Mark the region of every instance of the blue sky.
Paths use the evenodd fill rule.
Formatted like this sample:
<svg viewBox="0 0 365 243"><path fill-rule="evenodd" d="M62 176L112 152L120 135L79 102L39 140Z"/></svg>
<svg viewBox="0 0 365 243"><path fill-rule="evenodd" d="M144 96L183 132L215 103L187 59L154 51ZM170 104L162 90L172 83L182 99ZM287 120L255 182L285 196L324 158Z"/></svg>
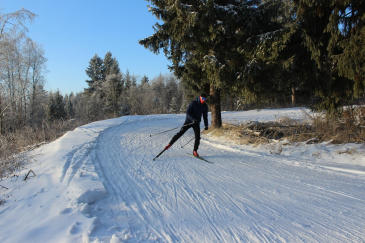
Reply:
<svg viewBox="0 0 365 243"><path fill-rule="evenodd" d="M28 36L43 47L47 60L46 89L54 91L58 89L64 94L83 91L87 86L85 81L88 77L85 72L91 58L97 53L102 59L109 50L118 61L122 72L126 74L126 70L140 78L145 74L151 80L161 74L167 74L169 62L163 53L156 55L138 44L139 40L154 34L153 25L158 21L148 10L148 2L144 0L18 0L0 0L0 7L3 13L15 12L23 7L38 15L34 22L27 25L29 29Z"/></svg>

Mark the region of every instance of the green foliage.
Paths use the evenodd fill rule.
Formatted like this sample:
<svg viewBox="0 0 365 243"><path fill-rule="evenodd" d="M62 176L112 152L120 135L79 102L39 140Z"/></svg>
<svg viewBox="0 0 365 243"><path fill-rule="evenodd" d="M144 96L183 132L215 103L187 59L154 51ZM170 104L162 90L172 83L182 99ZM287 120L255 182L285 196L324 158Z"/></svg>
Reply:
<svg viewBox="0 0 365 243"><path fill-rule="evenodd" d="M294 3L297 8L298 23L302 34L302 43L310 54L312 60L317 67L311 71L315 74L317 84L314 86L315 92L319 102L315 104L315 108L326 110L330 113L334 113L345 104L350 103L356 97L362 97L364 94L364 83L365 37L364 33L365 15L365 1L361 0L357 1L349 0L338 1L334 0L323 1L309 0L295 0Z"/></svg>
<svg viewBox="0 0 365 243"><path fill-rule="evenodd" d="M151 0L151 11L162 23L155 24L155 33L139 42L153 52L158 53L162 50L172 64L171 69L191 89L196 91L207 90L213 87L229 93L239 93L247 103L264 104L274 100L288 102L300 102L304 104L310 104L315 108L335 113L338 108L356 98L364 97L365 77L364 71L365 49L365 0L328 0L324 1L312 0L289 0L223 1L215 0L201 1L175 0L165 1Z"/></svg>
<svg viewBox="0 0 365 243"><path fill-rule="evenodd" d="M65 108L65 104L64 99L62 95L58 89L55 93L50 93L47 108L47 116L48 120L52 121L57 120L65 119L67 115Z"/></svg>
<svg viewBox="0 0 365 243"><path fill-rule="evenodd" d="M86 69L86 73L90 79L91 80L86 80L87 84L88 82L89 88L85 90L90 93L92 93L99 89L102 83L105 79L105 68L103 60L96 54L95 54L93 58L90 60L88 68Z"/></svg>
<svg viewBox="0 0 365 243"><path fill-rule="evenodd" d="M220 90L232 90L240 81L240 70L250 58L248 54L251 44L248 40L255 33L263 34L266 26L270 28L274 28L271 21L267 22L260 21L264 18L268 19L272 18L266 14L274 13L271 8L266 8L269 4L260 5L260 1L236 1L232 0L226 1L158 1L150 1L153 5L151 12L164 23L155 25L155 34L140 41L142 45L156 53L162 50L167 57L172 63L171 70L196 92L210 91L211 97L210 102L214 109L213 115L219 126L220 122Z"/></svg>

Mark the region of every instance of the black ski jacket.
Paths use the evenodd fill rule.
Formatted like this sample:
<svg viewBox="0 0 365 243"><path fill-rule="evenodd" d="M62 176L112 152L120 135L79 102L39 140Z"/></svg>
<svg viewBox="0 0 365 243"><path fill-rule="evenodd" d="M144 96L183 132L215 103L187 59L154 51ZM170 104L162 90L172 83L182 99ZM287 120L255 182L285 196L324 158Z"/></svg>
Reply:
<svg viewBox="0 0 365 243"><path fill-rule="evenodd" d="M206 103L202 104L199 99L199 96L198 98L190 102L186 112L186 117L185 124L193 123L195 121L199 123L201 122L201 117L203 114L204 123L205 127L208 127L208 120L207 116L208 112L208 107Z"/></svg>

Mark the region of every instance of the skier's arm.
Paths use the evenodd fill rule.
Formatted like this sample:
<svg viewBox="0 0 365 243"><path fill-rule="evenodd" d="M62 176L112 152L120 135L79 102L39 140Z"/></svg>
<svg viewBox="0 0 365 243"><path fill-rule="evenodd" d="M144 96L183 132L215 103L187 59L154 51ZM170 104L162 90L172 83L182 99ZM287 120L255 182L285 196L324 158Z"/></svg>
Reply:
<svg viewBox="0 0 365 243"><path fill-rule="evenodd" d="M186 113L187 120L188 120L192 122L196 121L195 120L195 119L193 115L193 103L191 102L188 107Z"/></svg>

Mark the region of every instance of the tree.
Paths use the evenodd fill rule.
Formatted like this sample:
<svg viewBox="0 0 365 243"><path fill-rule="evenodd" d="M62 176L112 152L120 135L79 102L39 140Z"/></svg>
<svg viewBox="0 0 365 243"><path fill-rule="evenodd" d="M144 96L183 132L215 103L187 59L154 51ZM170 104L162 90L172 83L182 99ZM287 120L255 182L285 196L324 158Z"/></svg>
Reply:
<svg viewBox="0 0 365 243"><path fill-rule="evenodd" d="M59 120L67 118L67 112L66 114L64 99L62 95L58 89L55 93L51 93L49 96L49 101L47 107L47 116L50 121Z"/></svg>
<svg viewBox="0 0 365 243"><path fill-rule="evenodd" d="M13 13L3 14L2 15L0 11L0 41L4 40L3 39L3 38L7 38L11 33L20 33L20 37L24 37L28 29L25 24L28 21L33 21L36 16L37 15L23 8L22 9L17 11Z"/></svg>
<svg viewBox="0 0 365 243"><path fill-rule="evenodd" d="M148 84L149 83L149 79L145 74L141 80L141 85Z"/></svg>
<svg viewBox="0 0 365 243"><path fill-rule="evenodd" d="M105 56L104 61L105 77L106 79L103 88L105 95L105 112L113 117L117 117L120 113L120 108L121 104L120 97L122 94L123 87L122 78L122 74L121 74L118 61L112 55L109 51Z"/></svg>
<svg viewBox="0 0 365 243"><path fill-rule="evenodd" d="M329 51L332 56L338 70L338 75L354 82L353 89L354 97L363 97L365 90L365 1L347 0L349 1L334 1L335 8L330 17L330 22L326 30L331 34L328 47Z"/></svg>
<svg viewBox="0 0 365 243"><path fill-rule="evenodd" d="M45 66L46 60L43 49L35 42L26 36L27 28L25 24L28 21L32 21L37 16L24 8L16 12L8 14L0 14L0 84L1 88L0 97L0 110L4 110L2 108L3 101L11 105L5 110L0 118L0 126L1 132L8 130L14 131L29 124L35 124L41 119L39 116L43 115L44 110L42 104L45 97L45 92L43 88ZM2 129L5 125L7 129ZM6 116L5 120L2 116Z"/></svg>
<svg viewBox="0 0 365 243"><path fill-rule="evenodd" d="M69 119L73 119L75 116L75 112L73 100L75 99L75 95L72 93L69 95L65 95L64 101L65 105L66 118L67 117Z"/></svg>
<svg viewBox="0 0 365 243"><path fill-rule="evenodd" d="M39 109L39 104L37 96L44 92L43 88L44 84L44 78L43 73L46 69L45 64L47 60L44 56L44 50L35 42L27 38L24 48L23 47L25 65L26 69L25 77L27 84L29 81L31 95L30 96L31 101L30 102L30 115L34 120L34 116L37 112L37 109Z"/></svg>
<svg viewBox="0 0 365 243"><path fill-rule="evenodd" d="M153 95L154 111L155 114L162 114L167 113L167 106L164 95L165 95L165 80L163 76L163 75L160 74L159 76L152 80L152 84L151 87Z"/></svg>
<svg viewBox="0 0 365 243"><path fill-rule="evenodd" d="M150 86L149 80L147 76L144 76L141 81L141 83L138 88L139 90L139 97L142 109L142 114L152 114L153 112L153 93L151 89L151 84Z"/></svg>
<svg viewBox="0 0 365 243"><path fill-rule="evenodd" d="M86 70L87 75L90 79L86 81L89 87L85 91L90 94L98 90L100 90L100 88L102 84L105 80L105 67L102 59L96 54L95 54L93 58L90 60L89 65Z"/></svg>
<svg viewBox="0 0 365 243"><path fill-rule="evenodd" d="M330 113L334 113L343 105L350 101L355 97L359 97L364 94L365 57L365 53L364 49L365 45L365 1L354 1L350 0L344 1L340 1L330 0L326 1L304 0L294 0L293 2L297 10L297 22L302 32L302 43L310 54L314 68L312 71L315 83L314 88L318 101L315 107L322 110L326 110Z"/></svg>
<svg viewBox="0 0 365 243"><path fill-rule="evenodd" d="M155 53L159 53L161 49L172 63L171 68L177 77L190 86L198 93L203 92L210 93L209 102L212 114L212 125L217 128L222 126L221 111L221 89L231 90L240 79L237 70L237 66L245 66L248 61L240 51L251 45L247 40L255 34L261 34L262 26L272 26L259 20L270 11L265 11L268 4L262 4L258 1L215 1L211 0L203 1L172 0L167 1L150 0L154 6L150 8L153 14L164 23L155 25L155 34L138 42ZM265 18L270 20L270 15Z"/></svg>
<svg viewBox="0 0 365 243"><path fill-rule="evenodd" d="M120 109L121 103L120 99L122 92L122 77L121 73L116 73L118 74L108 74L106 77L106 81L104 86L103 87L105 91L105 100L106 98L105 105L105 109L107 114L111 114L113 118L114 117L118 117L120 113Z"/></svg>
<svg viewBox="0 0 365 243"><path fill-rule="evenodd" d="M126 71L125 80L125 87L127 91L131 88L132 84L132 78L130 74L129 70Z"/></svg>
<svg viewBox="0 0 365 243"><path fill-rule="evenodd" d="M167 110L168 108L169 113L177 113L178 109L179 108L176 108L181 106L181 101L180 92L179 88L178 83L175 77L171 75L170 77L167 77L165 88L164 101L167 105Z"/></svg>

